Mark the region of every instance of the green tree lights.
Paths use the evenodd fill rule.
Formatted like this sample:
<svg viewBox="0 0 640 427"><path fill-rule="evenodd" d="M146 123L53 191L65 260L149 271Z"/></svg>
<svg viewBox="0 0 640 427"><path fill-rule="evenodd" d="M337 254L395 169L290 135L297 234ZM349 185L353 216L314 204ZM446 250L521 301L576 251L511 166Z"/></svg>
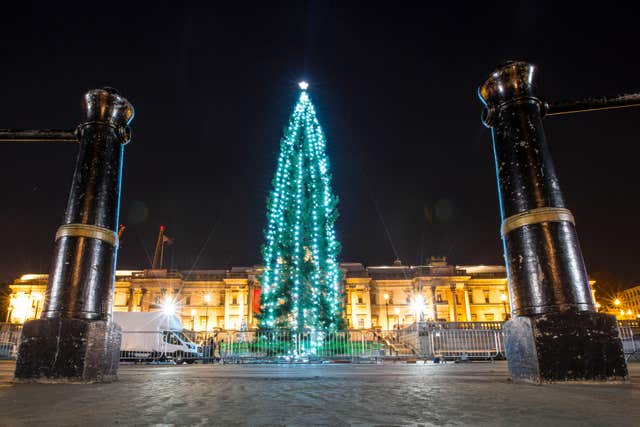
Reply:
<svg viewBox="0 0 640 427"><path fill-rule="evenodd" d="M302 90L281 143L273 187L267 202L267 227L265 231L265 243L262 248L264 270L261 280L261 313L259 317L261 328L288 328L294 331L330 331L340 329L343 325L341 298L341 272L336 258L341 248L335 236L334 223L337 217L337 198L332 193L325 139L306 89L308 85L303 81L299 86Z"/></svg>

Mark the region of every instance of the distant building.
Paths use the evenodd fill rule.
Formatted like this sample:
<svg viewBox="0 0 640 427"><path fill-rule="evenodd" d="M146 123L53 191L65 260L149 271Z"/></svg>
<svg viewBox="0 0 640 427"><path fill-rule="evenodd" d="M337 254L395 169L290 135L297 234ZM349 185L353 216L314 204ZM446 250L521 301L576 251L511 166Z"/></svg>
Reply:
<svg viewBox="0 0 640 427"><path fill-rule="evenodd" d="M504 266L464 265L449 265L445 258L432 257L425 265L412 266L404 265L398 260L392 265L366 267L360 263L342 263L344 291L344 310L347 327L354 329L368 329L372 328L393 329L420 320L472 322L479 321L503 321L510 315L506 274ZM253 328L257 326L256 314L259 310L260 287L259 278L261 267L235 267L229 270L207 270L181 271L151 270L117 271L113 305L113 311L160 311L167 301L176 301L176 311L186 329L201 330ZM18 323L38 317L41 311L48 275L36 274L25 274L11 285L12 291L8 321Z"/></svg>
<svg viewBox="0 0 640 427"><path fill-rule="evenodd" d="M619 319L624 320L629 320L636 319L640 318L640 285L622 291L620 301L621 299L621 308L615 313Z"/></svg>

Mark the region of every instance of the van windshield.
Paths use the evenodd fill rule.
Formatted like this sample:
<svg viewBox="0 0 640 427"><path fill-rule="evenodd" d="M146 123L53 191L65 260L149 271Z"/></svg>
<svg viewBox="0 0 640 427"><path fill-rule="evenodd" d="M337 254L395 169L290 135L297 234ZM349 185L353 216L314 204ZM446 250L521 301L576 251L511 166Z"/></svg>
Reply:
<svg viewBox="0 0 640 427"><path fill-rule="evenodd" d="M173 334L174 334L184 343L191 343L191 340L185 335L181 332L174 331Z"/></svg>

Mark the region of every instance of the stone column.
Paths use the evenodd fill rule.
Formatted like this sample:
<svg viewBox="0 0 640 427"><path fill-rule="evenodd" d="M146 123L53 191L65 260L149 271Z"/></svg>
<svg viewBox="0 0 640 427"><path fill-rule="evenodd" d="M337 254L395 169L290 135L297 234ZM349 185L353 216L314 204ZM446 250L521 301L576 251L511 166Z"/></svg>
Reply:
<svg viewBox="0 0 640 427"><path fill-rule="evenodd" d="M142 312L147 311L144 306L145 302L145 298L148 292L149 291L145 288L142 288L141 290L140 307L140 311Z"/></svg>
<svg viewBox="0 0 640 427"><path fill-rule="evenodd" d="M14 379L21 382L95 382L115 380L119 360L120 328L111 321L118 239L117 235L124 145L129 141L129 124L134 114L132 105L112 88L90 90L84 97L84 121L78 128L79 151L63 223L58 229L55 238L55 247L41 319L25 323L21 338Z"/></svg>
<svg viewBox="0 0 640 427"><path fill-rule="evenodd" d="M450 321L455 322L457 322L457 301L456 288L455 284L451 284L453 285L450 285L450 293L451 295L449 303L450 317Z"/></svg>
<svg viewBox="0 0 640 427"><path fill-rule="evenodd" d="M133 311L134 302L135 292L134 294L134 289L130 287L129 290L128 307L128 311L131 312Z"/></svg>
<svg viewBox="0 0 640 427"><path fill-rule="evenodd" d="M464 290L463 288L464 298L464 303L466 319L467 322L471 322L471 316L470 303L469 292L471 292L471 288L470 290L466 284Z"/></svg>
<svg viewBox="0 0 640 427"><path fill-rule="evenodd" d="M430 292L432 304L432 317L434 321L438 321L437 310L437 306L436 293L437 287L436 285L432 285L428 288L430 288Z"/></svg>
<svg viewBox="0 0 640 427"><path fill-rule="evenodd" d="M231 293L229 288L225 289L225 304L224 315L225 329L230 330L228 329L232 329L232 325L230 323L230 307Z"/></svg>
<svg viewBox="0 0 640 427"><path fill-rule="evenodd" d="M537 96L536 66L525 62L510 62L495 70L479 89L479 96L485 104L484 121L492 130L502 224L501 230L508 276L512 319L505 324L506 348L511 376L516 381L542 382L547 381L627 379L628 375L614 316L596 314L572 214L566 207L542 125L545 105Z"/></svg>
<svg viewBox="0 0 640 427"><path fill-rule="evenodd" d="M253 327L253 317L254 297L253 293L254 288L254 284L253 280L248 280L247 290L248 294L247 295L247 325L248 329Z"/></svg>
<svg viewBox="0 0 640 427"><path fill-rule="evenodd" d="M370 292L370 288L365 287L363 299L363 301L367 308L366 315L365 324L365 328L370 329L371 327L371 303Z"/></svg>

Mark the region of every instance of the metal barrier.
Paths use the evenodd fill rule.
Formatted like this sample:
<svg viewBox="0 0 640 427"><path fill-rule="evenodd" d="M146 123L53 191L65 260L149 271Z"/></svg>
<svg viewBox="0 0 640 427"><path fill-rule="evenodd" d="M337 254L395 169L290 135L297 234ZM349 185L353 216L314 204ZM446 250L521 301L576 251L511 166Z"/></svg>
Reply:
<svg viewBox="0 0 640 427"><path fill-rule="evenodd" d="M434 357L440 358L446 360L470 360L475 359L492 360L504 356L504 346L503 342L502 331L498 330L466 329L437 329L429 331L431 350Z"/></svg>
<svg viewBox="0 0 640 427"><path fill-rule="evenodd" d="M20 335L23 326L20 324L0 323L0 359L15 359L17 355L17 352Z"/></svg>
<svg viewBox="0 0 640 427"><path fill-rule="evenodd" d="M123 331L121 351L121 361L143 363L204 363L219 362L230 363L271 362L276 363L338 361L363 362L374 362L389 358L395 359L438 358L445 360L491 360L505 357L503 334L498 322L461 322L455 323L425 322L397 330L386 331L360 330L350 330L327 333L319 332L294 333L288 330L216 331L209 332ZM628 361L640 361L640 321L619 321L619 329L625 355ZM0 323L0 359L12 359L16 357L22 325L16 324ZM185 346L184 342L191 342L191 347Z"/></svg>
<svg viewBox="0 0 640 427"><path fill-rule="evenodd" d="M636 321L620 321L619 324L620 337L622 342L624 354L627 361L640 361L640 322Z"/></svg>
<svg viewBox="0 0 640 427"><path fill-rule="evenodd" d="M240 363L253 361L266 362L309 362L340 359L354 361L374 361L385 355L386 345L381 337L372 331L302 332L298 333L287 330L260 330L256 331L229 331L219 332L215 338L221 361L233 363Z"/></svg>

